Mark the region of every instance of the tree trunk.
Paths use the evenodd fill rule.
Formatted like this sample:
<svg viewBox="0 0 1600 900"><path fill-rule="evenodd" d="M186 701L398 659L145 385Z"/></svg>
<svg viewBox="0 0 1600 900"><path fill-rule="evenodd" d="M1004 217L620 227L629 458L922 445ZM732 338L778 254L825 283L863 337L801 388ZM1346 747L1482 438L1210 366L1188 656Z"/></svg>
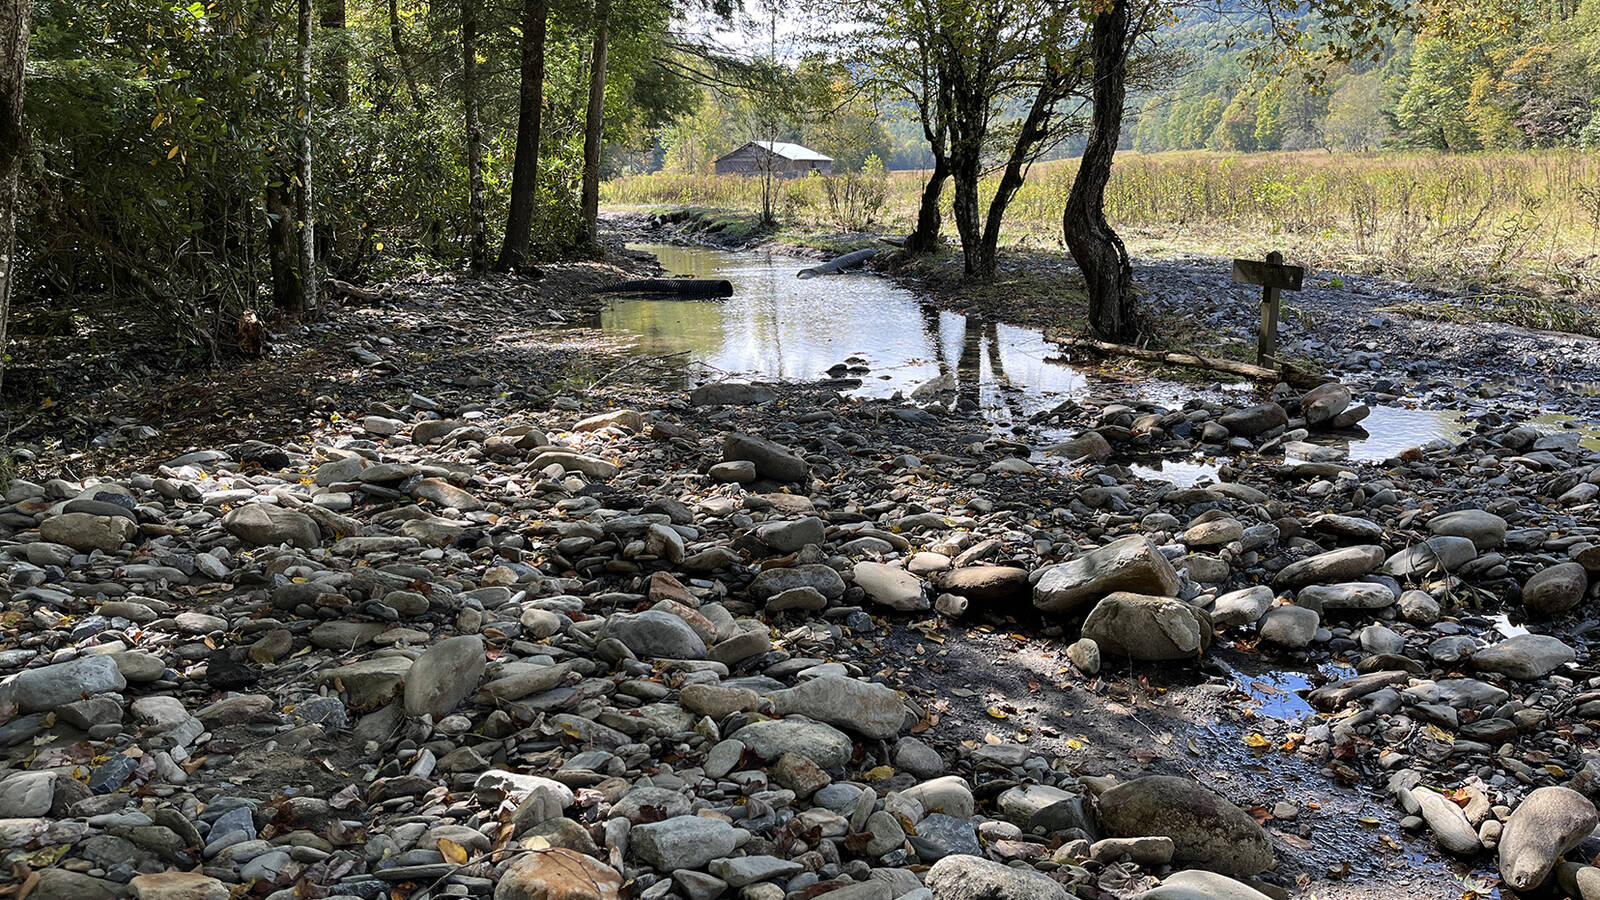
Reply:
<svg viewBox="0 0 1600 900"><path fill-rule="evenodd" d="M979 182L981 175L981 163L980 152L976 147L968 148L957 148L952 154L951 174L954 188L952 211L963 252L965 274L970 277L981 277L981 261L979 256L982 226L979 216Z"/></svg>
<svg viewBox="0 0 1600 900"><path fill-rule="evenodd" d="M481 126L479 118L477 44L478 14L478 0L462 0L461 34L463 69L463 97L469 182L469 268L474 273L482 273L487 267L487 231L484 176L484 154Z"/></svg>
<svg viewBox="0 0 1600 900"><path fill-rule="evenodd" d="M284 184L275 181L266 187L265 203L268 216L268 252L273 302L276 308L293 313L301 308L301 284L297 267L297 254L294 225L295 211Z"/></svg>
<svg viewBox="0 0 1600 900"><path fill-rule="evenodd" d="M1024 183L1023 171L1032 157L1034 148L1049 135L1049 124L1057 96L1057 85L1046 71L1027 116L1021 126L988 209L978 253L978 277L993 278L997 267L997 246L1004 215L1011 202Z"/></svg>
<svg viewBox="0 0 1600 900"><path fill-rule="evenodd" d="M604 119L604 99L608 44L608 23L610 11L610 0L595 0L595 29L590 71L589 97L585 123L584 156L581 195L581 212L586 233L585 238L590 246L598 246L598 211L602 136Z"/></svg>
<svg viewBox="0 0 1600 900"><path fill-rule="evenodd" d="M1097 14L1092 25L1093 96L1091 122L1088 139L1063 217L1064 238L1085 279L1089 305L1089 324L1095 334L1106 340L1121 341L1132 337L1135 330L1131 263L1124 244L1105 218L1104 201L1121 129L1126 89L1129 23L1128 0L1113 0L1110 10Z"/></svg>
<svg viewBox="0 0 1600 900"><path fill-rule="evenodd" d="M31 22L32 0L0 0L0 388L3 388L4 363L10 300L16 269L16 217L19 194L19 177L27 138L23 119L24 77Z"/></svg>
<svg viewBox="0 0 1600 900"><path fill-rule="evenodd" d="M537 188L544 73L544 51L548 13L548 0L524 0L521 46L521 79L519 95L519 110L507 224L502 246L495 267L499 272L523 265L529 252Z"/></svg>
<svg viewBox="0 0 1600 900"><path fill-rule="evenodd" d="M311 106L312 66L312 17L311 0L299 0L298 92L301 117L298 147L298 167L299 187L297 212L301 227L299 249L300 313L308 313L316 309L318 282L316 274L312 171L312 128L313 122Z"/></svg>
<svg viewBox="0 0 1600 900"><path fill-rule="evenodd" d="M944 183L949 176L950 169L941 146L935 150L935 166L922 192L916 227L905 241L904 248L910 253L925 253L937 250L942 222L941 200Z"/></svg>

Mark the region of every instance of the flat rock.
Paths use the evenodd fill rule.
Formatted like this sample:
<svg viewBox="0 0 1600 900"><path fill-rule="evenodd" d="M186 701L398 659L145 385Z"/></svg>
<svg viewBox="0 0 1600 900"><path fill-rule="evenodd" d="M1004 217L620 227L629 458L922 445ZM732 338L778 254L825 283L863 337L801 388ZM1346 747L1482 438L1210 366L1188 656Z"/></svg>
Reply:
<svg viewBox="0 0 1600 900"><path fill-rule="evenodd" d="M1097 802L1100 823L1104 832L1115 837L1165 836L1173 839L1175 861L1199 865L1224 874L1256 874L1274 865L1272 848L1262 827L1248 814L1209 789L1190 779L1168 776L1147 776L1111 788L1100 795Z"/></svg>
<svg viewBox="0 0 1600 900"><path fill-rule="evenodd" d="M404 697L406 714L413 717L428 715L436 722L454 710L477 689L486 667L485 644L478 635L463 635L443 640L428 649L410 666L405 679Z"/></svg>
<svg viewBox="0 0 1600 900"><path fill-rule="evenodd" d="M923 583L921 579L903 569L883 563L861 562L854 566L853 579L875 603L899 611L921 611L931 607L923 592Z"/></svg>
<svg viewBox="0 0 1600 900"><path fill-rule="evenodd" d="M795 687L771 693L774 710L779 715L798 713L870 739L888 739L897 735L906 717L904 702L899 693L883 685L837 675L827 675L805 681Z"/></svg>
<svg viewBox="0 0 1600 900"><path fill-rule="evenodd" d="M1180 581L1177 572L1149 539L1140 534L1117 540L1065 563L1045 569L1034 585L1034 605L1042 611L1060 613L1072 612L1103 596L1118 591L1157 596L1176 596Z"/></svg>
<svg viewBox="0 0 1600 900"><path fill-rule="evenodd" d="M1209 647L1213 636L1213 628L1210 618L1204 611L1175 598L1116 592L1101 599L1085 619L1082 630L1083 636L1096 642L1101 652L1141 660L1158 661L1195 659Z"/></svg>

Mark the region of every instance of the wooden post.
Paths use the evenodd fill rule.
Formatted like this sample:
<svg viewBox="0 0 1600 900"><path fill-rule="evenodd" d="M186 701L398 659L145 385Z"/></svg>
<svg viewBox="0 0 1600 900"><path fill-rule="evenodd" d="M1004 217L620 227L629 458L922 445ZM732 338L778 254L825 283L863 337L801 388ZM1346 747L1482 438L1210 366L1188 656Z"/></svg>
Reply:
<svg viewBox="0 0 1600 900"><path fill-rule="evenodd" d="M1276 340L1281 290L1300 291L1302 286L1304 270L1298 266L1286 265L1280 252L1274 251L1269 253L1265 262L1237 258L1233 262L1233 282L1262 286L1261 307L1261 328L1258 341L1257 366L1276 366Z"/></svg>
<svg viewBox="0 0 1600 900"><path fill-rule="evenodd" d="M1279 314L1280 292L1278 287L1268 284L1262 289L1260 334L1258 340L1257 365L1267 366L1276 360L1276 338ZM1273 250L1267 256L1267 263L1281 265L1283 261L1282 253Z"/></svg>

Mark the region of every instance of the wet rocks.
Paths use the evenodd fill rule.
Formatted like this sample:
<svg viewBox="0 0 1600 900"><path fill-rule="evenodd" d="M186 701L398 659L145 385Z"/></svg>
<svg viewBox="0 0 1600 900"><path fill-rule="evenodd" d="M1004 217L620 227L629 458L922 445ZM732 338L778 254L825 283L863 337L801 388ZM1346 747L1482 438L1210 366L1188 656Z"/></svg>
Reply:
<svg viewBox="0 0 1600 900"><path fill-rule="evenodd" d="M1165 836L1172 839L1176 861L1200 865L1224 874L1254 874L1270 868L1275 861L1271 846L1261 826L1249 815L1210 790L1189 779L1166 776L1148 776L1115 786L1098 796L1096 806L1103 831L1115 837Z"/></svg>
<svg viewBox="0 0 1600 900"><path fill-rule="evenodd" d="M1155 661L1195 659L1210 646L1213 634L1211 619L1202 611L1177 599L1124 592L1117 592L1100 599L1083 623L1083 635L1095 642L1101 652L1140 660Z"/></svg>
<svg viewBox="0 0 1600 900"><path fill-rule="evenodd" d="M1600 822L1594 804L1580 793L1565 787L1544 787L1533 791L1516 808L1506 822L1499 843L1499 861L1501 874L1506 884L1518 891L1532 890L1542 884L1560 859L1584 841Z"/></svg>
<svg viewBox="0 0 1600 900"><path fill-rule="evenodd" d="M1274 429L1286 427L1288 423L1287 413L1281 405L1273 402L1268 402L1245 408L1232 410L1220 416L1218 423L1232 435L1250 438L1258 437Z"/></svg>
<svg viewBox="0 0 1600 900"><path fill-rule="evenodd" d="M1258 632L1263 639L1290 649L1301 649L1310 644L1316 636L1321 623L1320 615L1313 609L1299 606L1280 606L1271 609L1262 616L1257 624Z"/></svg>
<svg viewBox="0 0 1600 900"><path fill-rule="evenodd" d="M1107 594L1118 591L1157 596L1175 596L1178 589L1179 577L1172 565L1145 536L1129 536L1112 542L1068 562L1045 569L1034 584L1034 605L1042 611L1056 613L1072 612Z"/></svg>

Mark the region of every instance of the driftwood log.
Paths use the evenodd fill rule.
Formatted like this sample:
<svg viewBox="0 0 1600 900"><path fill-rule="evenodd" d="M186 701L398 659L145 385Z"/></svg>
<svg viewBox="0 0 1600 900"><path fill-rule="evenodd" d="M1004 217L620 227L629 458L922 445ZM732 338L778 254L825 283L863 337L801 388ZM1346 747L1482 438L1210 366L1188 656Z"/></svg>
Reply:
<svg viewBox="0 0 1600 900"><path fill-rule="evenodd" d="M391 298L389 291L375 291L360 287L338 279L328 277L323 281L324 290L328 293L339 297L350 303L360 305L377 305Z"/></svg>
<svg viewBox="0 0 1600 900"><path fill-rule="evenodd" d="M1327 377L1285 364L1282 371L1245 362L1196 354L1154 350L1083 338L1053 336L1054 339L1067 346L1107 355L1123 356L1144 361L1229 373L1268 383L1286 381L1298 387L1311 388L1326 382Z"/></svg>
<svg viewBox="0 0 1600 900"><path fill-rule="evenodd" d="M733 293L732 282L722 279L639 279L619 282L595 289L595 293L653 293L700 297L731 297Z"/></svg>
<svg viewBox="0 0 1600 900"><path fill-rule="evenodd" d="M801 270L796 274L799 279L806 279L823 275L835 274L860 265L871 259L877 253L876 249L868 248L847 253L821 265Z"/></svg>

